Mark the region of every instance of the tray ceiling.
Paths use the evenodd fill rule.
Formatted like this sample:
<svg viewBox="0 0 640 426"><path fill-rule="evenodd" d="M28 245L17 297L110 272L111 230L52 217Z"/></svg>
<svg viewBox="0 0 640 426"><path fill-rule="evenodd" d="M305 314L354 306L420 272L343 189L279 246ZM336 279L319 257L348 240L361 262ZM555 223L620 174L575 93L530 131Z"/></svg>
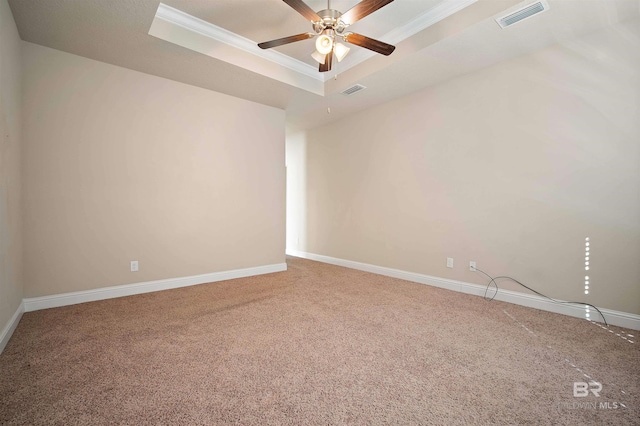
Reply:
<svg viewBox="0 0 640 426"><path fill-rule="evenodd" d="M396 0L353 25L352 30L397 45L396 51L391 56L385 57L354 46L346 59L329 76L319 75L309 54L313 51L313 39L273 49L272 53L298 63L300 70L296 71L274 59L260 57L206 36L223 54L199 51L185 42L172 42L150 35L160 4L160 0L8 0L22 40L100 61L197 86L286 110L290 131L316 126L336 120L376 104L382 103L486 66L540 49L555 43L569 43L576 37L626 22L638 22L640 4L639 0L548 0L550 10L503 30L494 19L535 1L500 0ZM233 38L258 42L310 31L310 23L280 0L164 0L165 5L202 22L231 34ZM346 12L358 0L332 0L331 7ZM357 83L368 88L349 97L339 93ZM325 1L305 0L314 11L326 8ZM331 106L331 115L325 112Z"/></svg>

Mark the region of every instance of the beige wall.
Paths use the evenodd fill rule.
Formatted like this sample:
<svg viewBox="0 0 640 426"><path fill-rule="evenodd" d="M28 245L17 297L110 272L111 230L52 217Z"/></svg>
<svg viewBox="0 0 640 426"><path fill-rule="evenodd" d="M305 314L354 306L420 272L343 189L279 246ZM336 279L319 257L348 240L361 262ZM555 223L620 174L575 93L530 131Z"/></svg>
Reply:
<svg viewBox="0 0 640 426"><path fill-rule="evenodd" d="M284 111L194 87L23 42L24 89L23 106L25 153L24 194L25 298L161 279L284 263L285 223ZM130 260L139 260L140 272L130 273Z"/></svg>
<svg viewBox="0 0 640 426"><path fill-rule="evenodd" d="M557 46L476 72L292 138L288 152L305 162L296 169L306 180L305 197L292 221L305 224L301 231L290 227L289 247L307 252L479 284L487 283L483 277L467 270L470 259L490 275L510 275L546 294L559 299L586 301L602 307L640 315L640 75L640 25L636 22ZM584 237L591 238L590 294L584 295ZM446 257L455 258L455 268L446 269ZM509 290L518 288L504 283Z"/></svg>
<svg viewBox="0 0 640 426"><path fill-rule="evenodd" d="M21 202L21 121L21 79L20 40L7 0L0 0L0 334L21 305L23 290L21 273L22 269Z"/></svg>

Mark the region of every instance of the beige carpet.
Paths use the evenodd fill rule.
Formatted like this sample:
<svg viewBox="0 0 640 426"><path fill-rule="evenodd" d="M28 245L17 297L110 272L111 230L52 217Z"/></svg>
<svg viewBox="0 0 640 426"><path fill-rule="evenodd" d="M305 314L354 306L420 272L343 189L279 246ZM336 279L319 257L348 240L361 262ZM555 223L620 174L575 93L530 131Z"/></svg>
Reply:
<svg viewBox="0 0 640 426"><path fill-rule="evenodd" d="M25 424L355 424L640 424L640 352L634 331L611 327L612 332L586 321L371 274L289 257L287 272L34 312L25 314L0 359L0 425ZM574 382L589 382L587 376L603 385L599 396L573 397Z"/></svg>

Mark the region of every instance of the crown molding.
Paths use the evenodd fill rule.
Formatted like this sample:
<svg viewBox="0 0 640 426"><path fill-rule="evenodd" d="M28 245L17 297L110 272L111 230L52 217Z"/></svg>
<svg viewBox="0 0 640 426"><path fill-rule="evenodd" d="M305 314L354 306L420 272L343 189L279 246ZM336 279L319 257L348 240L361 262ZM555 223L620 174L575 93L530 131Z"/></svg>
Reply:
<svg viewBox="0 0 640 426"><path fill-rule="evenodd" d="M317 68L274 50L264 50L259 48L256 42L208 22L200 19L160 2L155 17L188 30L192 31L238 49L262 58L276 63L284 67L320 81L324 80L322 75L319 75Z"/></svg>
<svg viewBox="0 0 640 426"><path fill-rule="evenodd" d="M366 49L352 50L348 56L333 70L327 73L319 73L317 68L275 50L269 49L264 50L259 48L256 42L208 22L195 17L165 4L160 2L155 17L171 24L256 56L318 81L325 82L338 73L354 67L377 54ZM390 44L398 44L421 31L478 1L479 0L447 0L440 3L416 17L403 26L399 27L378 38ZM172 40L165 38L165 40L172 42Z"/></svg>
<svg viewBox="0 0 640 426"><path fill-rule="evenodd" d="M452 0L450 1L443 1L413 19L403 26L395 28L378 39L387 43L395 45L401 42L463 9L477 2L479 0ZM325 81L333 77L336 73L344 71L358 65L368 59L377 55L376 53L365 49L361 49L352 52L338 65L339 70L333 70L325 77Z"/></svg>

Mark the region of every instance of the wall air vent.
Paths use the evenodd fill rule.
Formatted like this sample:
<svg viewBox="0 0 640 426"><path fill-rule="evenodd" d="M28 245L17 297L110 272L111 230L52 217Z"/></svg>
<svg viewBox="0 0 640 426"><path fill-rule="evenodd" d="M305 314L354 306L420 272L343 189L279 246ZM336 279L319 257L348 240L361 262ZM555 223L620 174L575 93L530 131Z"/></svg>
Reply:
<svg viewBox="0 0 640 426"><path fill-rule="evenodd" d="M355 93L365 89L367 88L363 85L357 84L353 86L349 88L348 88L341 92L343 95L348 96L355 94Z"/></svg>
<svg viewBox="0 0 640 426"><path fill-rule="evenodd" d="M500 18L497 18L496 21L503 29L516 23L531 17L537 14L549 9L549 6L546 1L542 0L528 5L518 10Z"/></svg>

